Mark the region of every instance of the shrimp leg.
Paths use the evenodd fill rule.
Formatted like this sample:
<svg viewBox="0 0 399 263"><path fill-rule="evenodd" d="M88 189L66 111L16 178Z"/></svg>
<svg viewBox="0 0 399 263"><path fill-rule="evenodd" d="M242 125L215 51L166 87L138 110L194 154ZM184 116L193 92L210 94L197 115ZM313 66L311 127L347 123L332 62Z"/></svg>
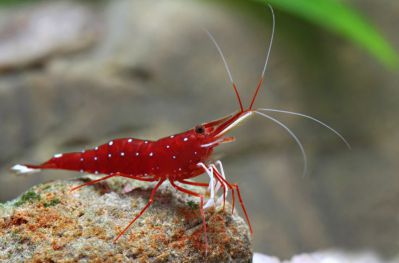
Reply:
<svg viewBox="0 0 399 263"><path fill-rule="evenodd" d="M226 189L222 183L217 177L215 182L214 172L212 167L211 166L207 167L204 163L201 162L197 164L197 166L202 167L207 174L209 176L210 180L208 187L211 195L209 199L203 208L207 208L213 206L216 208L217 204L218 201L215 202L215 193L217 193L220 188L220 186L222 186L224 191L223 198L223 210L225 210L225 209Z"/></svg>
<svg viewBox="0 0 399 263"><path fill-rule="evenodd" d="M165 180L166 179L161 179L156 185L151 192L151 194L148 202L145 206L139 213L118 235L114 240L114 243L122 236L137 219L142 215L149 206L153 203L155 194L157 190L160 186Z"/></svg>
<svg viewBox="0 0 399 263"><path fill-rule="evenodd" d="M208 247L208 243L205 217L204 208L203 209L204 203L204 197L203 195L189 190L179 186L175 184L173 180L170 180L171 185L177 190L181 192L185 193L192 196L199 197L200 199L200 211L202 219L203 226L204 232L205 247L206 253L207 255Z"/></svg>
<svg viewBox="0 0 399 263"><path fill-rule="evenodd" d="M215 172L215 176L226 184L227 184L228 188L232 191L233 203L233 210L234 208L234 188L237 192L237 193L239 200L241 206L246 218L251 234L253 233L253 230L250 222L249 217L246 210L238 185L236 183L232 184L231 184L225 179L223 177L217 169L215 165L212 165L212 168L213 166Z"/></svg>
<svg viewBox="0 0 399 263"><path fill-rule="evenodd" d="M102 181L106 180L115 176L117 175L113 174L109 174L109 175L102 177L98 179L87 182L78 186L74 187L70 189L70 192L77 190L85 186L87 186L95 184Z"/></svg>
<svg viewBox="0 0 399 263"><path fill-rule="evenodd" d="M125 174L119 173L119 172L117 173L112 173L108 175L98 179L94 180L88 182L72 188L71 190L70 188L70 192L77 190L85 186L87 186L95 184L102 181L106 180L115 176L119 176L131 179L133 179L141 181L152 182L156 180L157 179L148 178L144 178L136 176Z"/></svg>

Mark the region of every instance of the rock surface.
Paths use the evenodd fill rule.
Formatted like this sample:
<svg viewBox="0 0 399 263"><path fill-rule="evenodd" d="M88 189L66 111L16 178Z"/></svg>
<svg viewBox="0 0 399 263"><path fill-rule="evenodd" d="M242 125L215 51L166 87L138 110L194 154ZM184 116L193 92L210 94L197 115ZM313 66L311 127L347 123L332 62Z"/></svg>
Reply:
<svg viewBox="0 0 399 263"><path fill-rule="evenodd" d="M110 179L106 182L86 187L74 192L69 192L70 188L95 177L87 176L79 180L56 181L35 186L17 198L0 206L0 261L15 262L160 262L239 262L249 262L252 257L251 244L248 229L245 222L239 216L231 214L220 209L211 209L206 212L208 231L209 248L206 256L203 238L203 233L198 206L198 200L176 192L167 182L158 191L154 203L117 243L112 243L115 237L147 203L152 186L132 180ZM126 193L126 188L133 189Z"/></svg>

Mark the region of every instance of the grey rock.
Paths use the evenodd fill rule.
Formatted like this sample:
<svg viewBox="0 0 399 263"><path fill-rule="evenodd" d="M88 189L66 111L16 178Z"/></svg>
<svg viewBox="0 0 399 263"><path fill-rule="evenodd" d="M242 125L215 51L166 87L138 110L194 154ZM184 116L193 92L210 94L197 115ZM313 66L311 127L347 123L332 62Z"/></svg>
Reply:
<svg viewBox="0 0 399 263"><path fill-rule="evenodd" d="M23 8L0 10L0 71L11 70L45 63L44 60L57 55L74 52L86 48L92 44L98 39L100 26L98 19L89 8L77 2L69 1L57 1L50 3L43 2L38 4L25 6Z"/></svg>

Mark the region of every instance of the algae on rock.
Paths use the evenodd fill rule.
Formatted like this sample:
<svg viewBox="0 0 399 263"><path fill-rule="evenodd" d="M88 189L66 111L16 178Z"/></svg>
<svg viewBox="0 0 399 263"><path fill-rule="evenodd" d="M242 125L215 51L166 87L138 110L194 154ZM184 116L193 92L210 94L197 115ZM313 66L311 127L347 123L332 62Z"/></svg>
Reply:
<svg viewBox="0 0 399 263"><path fill-rule="evenodd" d="M0 261L15 262L27 261L38 262L69 262L73 261L130 262L204 262L250 262L252 257L250 237L246 223L236 214L232 215L226 206L226 213L221 209L211 209L206 212L209 248L206 256L200 213L198 207L198 200L175 191L167 182L158 190L154 203L131 227L128 232L113 244L113 240L116 236L147 203L153 185L132 180L114 178L102 183L86 187L74 192L69 191L72 187L82 183L82 180L56 181L34 187L16 199L0 205ZM93 179L91 175L81 179ZM133 189L126 193L126 188Z"/></svg>

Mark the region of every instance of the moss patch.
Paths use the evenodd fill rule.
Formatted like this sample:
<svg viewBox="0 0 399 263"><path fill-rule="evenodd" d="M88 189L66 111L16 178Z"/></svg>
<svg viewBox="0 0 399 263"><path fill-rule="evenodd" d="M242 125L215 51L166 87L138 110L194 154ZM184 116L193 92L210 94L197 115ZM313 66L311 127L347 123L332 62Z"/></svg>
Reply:
<svg viewBox="0 0 399 263"><path fill-rule="evenodd" d="M198 204L192 201L188 201L187 204L190 208L195 209L196 209L200 206Z"/></svg>
<svg viewBox="0 0 399 263"><path fill-rule="evenodd" d="M54 206L60 203L60 200L56 198L57 199L53 199L48 202L44 203L44 207L49 207Z"/></svg>
<svg viewBox="0 0 399 263"><path fill-rule="evenodd" d="M17 202L14 203L14 206L18 207L28 202L30 202L37 201L41 199L40 195L32 191L27 191L29 192L24 193Z"/></svg>

